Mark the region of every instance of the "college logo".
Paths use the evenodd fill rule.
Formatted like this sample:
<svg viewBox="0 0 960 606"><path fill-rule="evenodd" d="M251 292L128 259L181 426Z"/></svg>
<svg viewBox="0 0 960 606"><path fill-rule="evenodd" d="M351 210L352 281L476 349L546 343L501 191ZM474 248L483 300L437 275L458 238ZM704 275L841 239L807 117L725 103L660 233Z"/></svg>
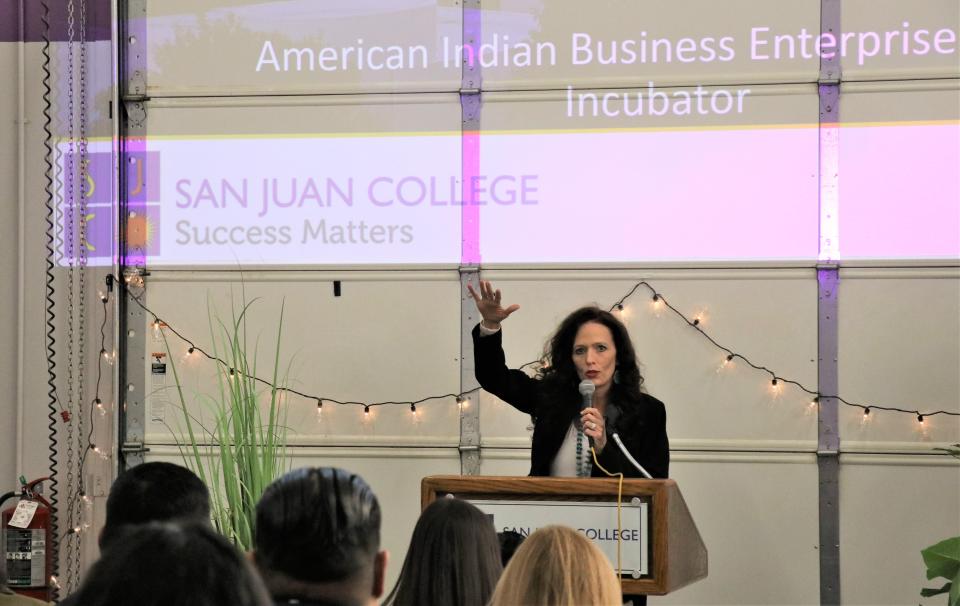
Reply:
<svg viewBox="0 0 960 606"><path fill-rule="evenodd" d="M60 265L67 266L82 264L97 266L112 264L119 248L118 215L118 197L113 181L113 152L91 152L82 158L75 152L64 152L61 157L59 192L60 210L57 218ZM159 255L160 249L159 152L135 152L128 155L127 188L129 214L127 218L127 246L138 256ZM67 181L71 172L75 177L74 186Z"/></svg>

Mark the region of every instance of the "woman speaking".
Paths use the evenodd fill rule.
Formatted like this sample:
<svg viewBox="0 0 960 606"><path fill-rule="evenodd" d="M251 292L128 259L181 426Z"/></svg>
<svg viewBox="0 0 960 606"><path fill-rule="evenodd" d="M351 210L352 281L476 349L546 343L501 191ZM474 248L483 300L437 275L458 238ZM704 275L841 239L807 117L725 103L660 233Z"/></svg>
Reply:
<svg viewBox="0 0 960 606"><path fill-rule="evenodd" d="M589 451L592 442L600 465L611 473L621 472L627 477L643 477L643 473L630 460L630 456L654 478L668 478L669 446L666 431L666 412L662 402L642 391L643 378L640 373L634 349L625 326L612 314L594 306L577 309L563 320L545 347L546 365L534 379L520 370L507 369L502 345L501 323L519 309L518 305L502 306L500 290L494 290L489 281L480 281L479 292L468 286L482 319L473 332L476 377L481 387L519 410L532 416L534 421L530 476L605 476L595 465ZM622 443L623 449L616 443L615 433Z"/></svg>

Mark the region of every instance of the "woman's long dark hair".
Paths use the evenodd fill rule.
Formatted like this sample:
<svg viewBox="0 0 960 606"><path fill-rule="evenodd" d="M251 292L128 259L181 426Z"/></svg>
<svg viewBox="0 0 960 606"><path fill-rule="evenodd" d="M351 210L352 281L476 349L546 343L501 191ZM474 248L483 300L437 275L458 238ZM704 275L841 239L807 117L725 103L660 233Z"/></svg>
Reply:
<svg viewBox="0 0 960 606"><path fill-rule="evenodd" d="M573 311L561 323L544 347L544 358L549 364L539 373L545 387L563 401L571 400L575 396L579 402L577 387L580 381L572 356L576 335L582 325L589 322L595 322L607 327L611 332L616 350L616 375L617 379L611 389L611 396L618 406L622 406L624 414L630 414L640 401L644 379L640 371L635 350L626 327L621 321L612 314L595 306L586 306Z"/></svg>
<svg viewBox="0 0 960 606"><path fill-rule="evenodd" d="M396 585L384 603L393 606L485 606L492 595L502 571L499 543L493 524L489 517L473 505L465 501L453 498L440 498L423 511L417 523Z"/></svg>
<svg viewBox="0 0 960 606"><path fill-rule="evenodd" d="M113 542L87 574L78 592L74 603L86 606L163 606L173 604L190 604L194 606L268 606L273 603L260 578L248 560L225 538L212 529L207 522L155 523L123 526Z"/></svg>

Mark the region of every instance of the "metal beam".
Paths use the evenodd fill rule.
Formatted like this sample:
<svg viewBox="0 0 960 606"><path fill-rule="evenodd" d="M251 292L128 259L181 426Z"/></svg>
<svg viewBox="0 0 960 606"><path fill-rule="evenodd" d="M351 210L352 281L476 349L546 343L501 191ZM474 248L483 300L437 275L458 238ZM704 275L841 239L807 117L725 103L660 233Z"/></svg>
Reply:
<svg viewBox="0 0 960 606"><path fill-rule="evenodd" d="M819 207L820 219L819 264L817 269L818 291L818 392L830 396L837 396L839 389L838 358L838 302L839 268L836 264L840 248L838 220L839 212L839 112L841 73L840 52L828 58L821 57L818 84L819 106ZM820 603L824 605L837 605L841 604L839 482L839 454L840 446L837 398L820 396L818 410L818 483ZM839 38L841 31L841 0L821 0L821 34L830 33Z"/></svg>
<svg viewBox="0 0 960 606"><path fill-rule="evenodd" d="M136 296L141 303L145 303L146 251L141 237L131 241L130 235L138 229L142 232L145 224L145 205L140 197L132 195L131 183L136 183L137 174L146 175L146 105L146 25L147 19L146 0L128 0L120 3L119 27L120 81L120 99L122 106L119 117L120 148L119 181L120 270L122 282L119 286L119 308L120 348L118 416L119 467L121 471L143 462L146 418L146 333L147 318L141 307L131 302L128 297Z"/></svg>

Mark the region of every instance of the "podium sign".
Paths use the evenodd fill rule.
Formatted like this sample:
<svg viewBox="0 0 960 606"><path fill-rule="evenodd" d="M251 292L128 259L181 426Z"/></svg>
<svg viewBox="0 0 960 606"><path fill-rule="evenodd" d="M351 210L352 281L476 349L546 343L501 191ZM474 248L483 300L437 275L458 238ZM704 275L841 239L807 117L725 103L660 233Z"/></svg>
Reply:
<svg viewBox="0 0 960 606"><path fill-rule="evenodd" d="M526 535L547 524L562 524L577 529L600 546L615 568L617 557L617 501L621 501L622 563L621 586L625 594L648 594L663 595L708 576L707 550L675 481L598 478L486 477L482 476L430 476L421 481L421 507L425 508L436 499L449 495L469 501L493 517L496 530L514 530Z"/></svg>
<svg viewBox="0 0 960 606"><path fill-rule="evenodd" d="M467 500L492 517L496 531L514 531L526 537L542 526L557 524L573 528L595 543L607 557L616 571L618 538L621 545L621 574L639 578L649 574L649 503L640 499L632 499L621 504L621 522L618 530L616 503L604 502L539 501L487 500Z"/></svg>

